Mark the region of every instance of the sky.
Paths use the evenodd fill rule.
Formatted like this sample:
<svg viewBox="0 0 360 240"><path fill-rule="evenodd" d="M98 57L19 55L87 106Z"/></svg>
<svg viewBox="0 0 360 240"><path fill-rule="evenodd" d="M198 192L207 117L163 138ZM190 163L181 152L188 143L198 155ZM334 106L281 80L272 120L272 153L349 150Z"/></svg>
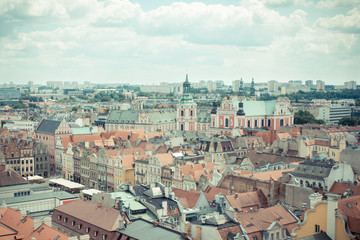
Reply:
<svg viewBox="0 0 360 240"><path fill-rule="evenodd" d="M188 72L190 82L197 82L201 80L222 80L227 84L241 78L246 82L250 82L253 76L256 83L272 80L283 82L291 80L322 80L329 84L341 85L346 81L356 80L360 84L360 0L250 0L232 1L228 0L188 1L153 0L0 0L0 83L26 83L30 81L41 83L48 81L70 81L102 83L158 84L162 82L183 82Z"/></svg>

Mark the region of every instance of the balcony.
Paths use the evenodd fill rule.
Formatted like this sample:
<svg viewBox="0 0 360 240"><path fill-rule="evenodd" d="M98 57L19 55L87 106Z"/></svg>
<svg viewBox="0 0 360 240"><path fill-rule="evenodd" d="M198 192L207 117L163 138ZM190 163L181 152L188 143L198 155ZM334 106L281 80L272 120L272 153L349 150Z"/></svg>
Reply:
<svg viewBox="0 0 360 240"><path fill-rule="evenodd" d="M135 175L141 176L145 176L145 172L136 172Z"/></svg>

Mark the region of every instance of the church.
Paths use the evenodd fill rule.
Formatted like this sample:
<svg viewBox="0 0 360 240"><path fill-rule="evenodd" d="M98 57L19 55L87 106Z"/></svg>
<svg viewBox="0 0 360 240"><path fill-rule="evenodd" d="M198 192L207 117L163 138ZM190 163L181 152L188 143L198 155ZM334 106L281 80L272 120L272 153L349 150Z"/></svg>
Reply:
<svg viewBox="0 0 360 240"><path fill-rule="evenodd" d="M264 101L259 101L253 100L255 96L254 79L252 79L250 94L250 98L244 97L243 85L242 80L239 92L239 96L232 96L223 99L220 106L216 106L214 102L211 112L203 110L198 110L196 103L194 101L190 92L190 84L188 80L188 75L186 75L186 79L183 85L183 94L180 102L177 106L177 119L176 117L177 130L186 131L209 131L214 134L227 134L232 135L233 129L246 128L266 128L275 130L279 130L281 126L289 126L293 125L294 117L291 108L290 99L280 97L276 100Z"/></svg>
<svg viewBox="0 0 360 240"><path fill-rule="evenodd" d="M239 96L233 96L224 98L218 107L215 102L212 109L206 109L198 108L190 91L191 86L187 75L183 86L183 94L179 103L175 109L129 110L112 110L109 115L106 126L107 131L115 130L134 129L144 129L149 132L174 130L198 132L208 132L221 135L226 134L231 136L234 130L244 128L265 128L279 130L281 126L292 126L294 120L289 99L280 97L276 100L266 101L255 101L255 96L254 79L252 82L250 92L250 98L244 97L243 84L241 83L239 92Z"/></svg>

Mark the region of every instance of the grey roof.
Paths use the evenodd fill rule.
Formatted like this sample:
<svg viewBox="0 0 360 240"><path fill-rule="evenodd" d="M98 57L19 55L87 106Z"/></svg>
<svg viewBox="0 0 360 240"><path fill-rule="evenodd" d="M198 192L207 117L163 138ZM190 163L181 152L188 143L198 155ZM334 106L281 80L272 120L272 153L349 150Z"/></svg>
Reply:
<svg viewBox="0 0 360 240"><path fill-rule="evenodd" d="M297 239L299 240L331 240L331 238L324 232L322 233L320 233L312 235L305 237Z"/></svg>
<svg viewBox="0 0 360 240"><path fill-rule="evenodd" d="M136 194L136 196L140 196L144 198L147 203L152 205L157 209L162 209L162 203L163 201L167 201L168 206L172 207L176 207L177 205L177 204L174 200L164 197L154 197L154 198L145 194L146 191L149 190L149 187L141 185L139 186L134 186L133 188Z"/></svg>
<svg viewBox="0 0 360 240"><path fill-rule="evenodd" d="M28 195L26 196L16 197L4 198L0 199L0 203L6 202L4 203L8 204L12 204L28 202L34 201L38 201L47 199L56 198L60 200L75 199L79 198L77 196L64 191L58 191L56 192L50 192L35 194Z"/></svg>
<svg viewBox="0 0 360 240"><path fill-rule="evenodd" d="M304 162L299 164L296 168L291 174L295 176L296 177L302 177L315 179L322 180L327 177L328 177L331 170L334 165L334 161L306 161Z"/></svg>
<svg viewBox="0 0 360 240"><path fill-rule="evenodd" d="M174 230L169 229L161 226L155 226L154 224L142 219L139 219L135 220L131 223L127 225L125 229L121 230L118 230L118 232L122 233L130 237L141 240L144 239L154 239L158 240L159 239L174 240L183 239L180 233Z"/></svg>
<svg viewBox="0 0 360 240"><path fill-rule="evenodd" d="M211 114L205 109L200 109L200 111L197 115L197 122L200 123L210 123L211 121Z"/></svg>
<svg viewBox="0 0 360 240"><path fill-rule="evenodd" d="M53 135L55 135L55 132L56 130L59 126L61 122L61 121L56 120L52 120L44 119L40 124L36 130L35 132L38 133L43 133Z"/></svg>
<svg viewBox="0 0 360 240"><path fill-rule="evenodd" d="M140 113L144 110L112 110L109 115L108 120L107 118L107 123L111 123L132 124L139 124L135 122L139 119L139 117ZM174 109L162 109L160 110L150 110L144 111L148 116L149 120L152 124L169 123L175 122L176 118L176 113ZM145 123L140 123L143 124Z"/></svg>

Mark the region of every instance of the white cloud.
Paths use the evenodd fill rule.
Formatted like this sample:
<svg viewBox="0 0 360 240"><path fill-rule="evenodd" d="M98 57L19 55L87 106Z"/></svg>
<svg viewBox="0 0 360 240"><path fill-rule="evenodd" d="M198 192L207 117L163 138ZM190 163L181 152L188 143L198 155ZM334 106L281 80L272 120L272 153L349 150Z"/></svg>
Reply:
<svg viewBox="0 0 360 240"><path fill-rule="evenodd" d="M322 0L317 3L316 7L323 9L329 9L341 7L356 7L360 5L360 0Z"/></svg>
<svg viewBox="0 0 360 240"><path fill-rule="evenodd" d="M312 12L295 8L300 5L300 1L291 1L292 6L286 14L258 0L245 0L237 5L213 5L200 2L187 3L179 2L145 11L139 5L126 0L109 0L103 1L89 0L33 1L0 1L0 74L5 78L13 81L19 78L72 80L115 81L121 79L134 82L182 81L184 72L188 69L194 79L225 79L232 80L241 77L251 79L252 75L257 79L266 81L270 78L279 79L286 76L320 76L321 72L317 70L307 70L305 75L301 69L317 67L324 70L324 59L331 70L322 73L327 76L342 61L349 68L357 63L353 52L359 53L359 36L353 31L328 31L337 28L356 29L357 23L358 9L350 10L346 16L340 14L332 18L321 18L314 24ZM358 70L345 70L356 75ZM279 0L278 3L291 2Z"/></svg>
<svg viewBox="0 0 360 240"><path fill-rule="evenodd" d="M315 24L316 25L323 28L332 29L341 31L348 32L360 33L360 7L352 9L348 13L348 15L337 15L331 18L319 18Z"/></svg>

